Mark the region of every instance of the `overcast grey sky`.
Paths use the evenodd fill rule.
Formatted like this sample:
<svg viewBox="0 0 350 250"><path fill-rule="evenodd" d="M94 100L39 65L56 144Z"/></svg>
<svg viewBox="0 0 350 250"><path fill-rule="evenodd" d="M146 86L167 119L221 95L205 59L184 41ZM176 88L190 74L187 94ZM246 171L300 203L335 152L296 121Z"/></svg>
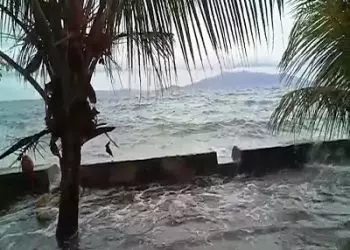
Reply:
<svg viewBox="0 0 350 250"><path fill-rule="evenodd" d="M282 23L280 23L278 17L275 21L276 26L274 36L274 43L270 42L269 46L263 44L255 48L250 47L248 50L248 61L251 70L257 71L274 72L288 41L288 36L293 23L293 20L290 14L290 8L286 6L284 17L282 19ZM0 82L0 100L23 99L27 99L38 98L38 96L31 88L28 84L25 84L12 74L6 74L6 72ZM112 85L111 83L103 72L99 70L94 76L93 83L94 87L98 90L107 90L132 87L130 88L139 88L139 82L138 75L136 74L130 76L129 72L119 72L120 79L116 73L115 76L115 80ZM211 69L206 63L204 71L200 69L193 69L192 71L193 81L197 81L207 77L219 74L221 71L213 50L209 50ZM178 73L178 81L173 83L181 86L192 83L188 73L185 68L182 57L177 57ZM241 66L242 66L238 56L236 56L234 51L225 57L231 60L225 60L225 64L222 69L223 71L239 70ZM176 49L176 55L180 55L182 53L178 47ZM147 84L143 84L143 88L146 88Z"/></svg>
<svg viewBox="0 0 350 250"><path fill-rule="evenodd" d="M293 24L293 19L290 13L290 7L287 5L285 9L285 14L282 19L282 24L276 14L275 25L274 40L270 40L269 44L262 44L254 48L252 47L248 48L248 61L249 65L242 65L242 62L236 52L237 51L233 51L224 57L227 59L221 69L219 64L216 58L214 50L209 50L210 66L206 61L205 64L205 69L202 70L198 59L197 68L191 70L193 81L197 81L207 77L219 74L223 71L232 71L242 69L242 68L250 70L267 72L271 73L276 72L276 67L281 58L288 41L288 37ZM119 72L121 80L117 76L113 85L109 84L111 83L103 73L98 72L94 77L94 87L97 89L102 89L125 88L129 87L128 82L130 81L131 88L139 88L139 81L138 74L135 74L129 77L129 72ZM192 83L185 66L179 46L177 46L176 49L177 60L178 74L178 78L177 85L181 86ZM124 83L121 84L120 80ZM142 86L145 87L146 83Z"/></svg>

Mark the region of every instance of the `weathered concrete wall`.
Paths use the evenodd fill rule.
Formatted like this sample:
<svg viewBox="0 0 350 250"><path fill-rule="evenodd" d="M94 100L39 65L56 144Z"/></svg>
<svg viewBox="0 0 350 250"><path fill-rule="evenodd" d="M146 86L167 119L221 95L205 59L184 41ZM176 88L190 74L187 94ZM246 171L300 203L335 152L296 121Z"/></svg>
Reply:
<svg viewBox="0 0 350 250"><path fill-rule="evenodd" d="M297 169L302 167L305 163L312 162L317 162L327 164L333 163L334 164L344 164L349 163L350 157L350 140L339 140L335 141L327 141L316 143L304 143L286 146L253 149L241 151L241 161L238 165L238 174L243 174L255 176L261 176L273 172L288 168L291 169Z"/></svg>
<svg viewBox="0 0 350 250"><path fill-rule="evenodd" d="M294 146L287 146L285 147L276 147L256 149L246 150L242 151L241 161L238 168L238 173L257 176L261 176L271 172L283 169L290 168L297 168L302 166L304 157L302 152L297 153ZM298 159L300 155L302 159Z"/></svg>
<svg viewBox="0 0 350 250"><path fill-rule="evenodd" d="M217 170L217 174L222 175L220 176L234 177L238 175L239 168L239 164L234 162L231 162L227 163L219 164L219 166Z"/></svg>
<svg viewBox="0 0 350 250"><path fill-rule="evenodd" d="M34 193L41 194L45 193L50 191L50 185L59 177L60 171L58 165L53 165L49 167L41 166L37 167L35 171L31 177L23 175L20 168L0 169L0 209L5 207L11 202L21 196Z"/></svg>
<svg viewBox="0 0 350 250"><path fill-rule="evenodd" d="M121 185L136 185L154 182L161 182L165 183L176 182L187 182L197 175L209 175L215 173L218 167L217 156L215 152L201 154L155 158L142 160L118 162L102 163L87 165L82 165L80 173L82 187L108 188L112 186Z"/></svg>
<svg viewBox="0 0 350 250"><path fill-rule="evenodd" d="M136 185L154 182L164 183L181 182L190 182L194 176L216 174L233 177L239 174L244 174L250 176L261 176L285 169L300 169L306 162L315 161L323 163L344 163L349 162L350 156L350 140L339 140L316 143L306 143L284 146L243 150L241 152L241 161L238 163L233 162L218 165L217 160L217 156L215 152L201 154L156 158L141 160L120 162L102 163L82 166L81 173L81 183L82 187L98 188L107 188L120 185Z"/></svg>
<svg viewBox="0 0 350 250"><path fill-rule="evenodd" d="M330 141L314 144L311 147L307 145L302 145L302 147L307 148L309 149L308 160L309 161L314 161L323 163L328 164L332 163L335 164L349 164L350 160L350 140L338 140L336 141Z"/></svg>
<svg viewBox="0 0 350 250"><path fill-rule="evenodd" d="M318 144L307 143L285 146L244 150L241 151L241 161L237 163L232 162L219 165L217 161L217 154L214 152L190 155L164 157L141 160L118 162L112 162L84 165L81 168L80 174L82 187L96 188L109 188L114 186L127 185L140 185L155 182L166 184L170 183L189 182L196 176L200 175L202 176L214 174L233 177L238 174L242 174L254 176L260 176L287 168L294 169L300 169L306 162L315 161L323 163L329 163L346 164L350 163L350 140L339 140L317 143ZM32 187L26 178L18 169L10 170L3 170L0 173L0 194L2 198L2 202L22 194L31 193L43 193L49 191L49 187L52 182L59 174L59 169L56 165L52 167L36 171L34 186Z"/></svg>

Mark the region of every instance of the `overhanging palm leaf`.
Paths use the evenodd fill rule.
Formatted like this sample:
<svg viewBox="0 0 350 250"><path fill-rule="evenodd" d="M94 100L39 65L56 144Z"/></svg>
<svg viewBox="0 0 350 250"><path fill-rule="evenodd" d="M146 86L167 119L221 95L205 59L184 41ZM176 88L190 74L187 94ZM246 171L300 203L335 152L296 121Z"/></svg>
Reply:
<svg viewBox="0 0 350 250"><path fill-rule="evenodd" d="M112 75L114 62L119 60L122 50L126 51L127 64L130 71L138 70L141 74L141 68L154 72L159 80L165 82L175 69L176 56L174 52L174 39L179 43L186 66L189 71L191 64L195 66L197 55L202 62L205 57L209 58L207 50L210 44L218 56L220 51L228 52L232 49L237 49L242 57L246 55L247 48L260 42L263 38L267 39L273 25L273 15L276 8L281 15L284 0L54 0L0 0L0 35L0 42L6 37L10 37L20 44L20 48L14 47L13 52L18 54L17 61L11 64L21 75L29 79L40 71L51 79L48 83L42 84L44 91L46 114L46 125L51 134L50 147L53 154L59 156L62 175L60 209L56 234L59 243L63 244L77 235L78 226L79 176L82 143L102 133L112 131L113 127L99 127L97 121L98 112L95 107L97 99L91 83L91 78L99 62L103 64L108 74ZM57 139L61 140L62 149L60 153L56 143ZM6 59L6 54L0 53L0 57ZM121 44L121 40L125 40L125 45ZM7 152L12 152L17 146ZM107 142L106 149L110 148ZM161 88L167 85L161 84Z"/></svg>
<svg viewBox="0 0 350 250"><path fill-rule="evenodd" d="M278 131L285 129L299 133L305 128L309 129L313 132L319 132L319 134L325 134L331 137L334 135L338 136L344 133L350 135L350 89L341 89L325 86L327 87L317 87L307 87L296 90L284 95L279 105L271 117L271 126L273 130Z"/></svg>
<svg viewBox="0 0 350 250"><path fill-rule="evenodd" d="M280 12L283 6L283 0L266 0L262 1L242 0L229 1L225 0L166 0L162 1L154 0L144 0L104 1L90 0L84 2L84 10L92 17L97 14L98 7L104 6L105 10L101 12L108 16L104 28L116 35L127 34L126 41L130 68L134 67L135 53L140 49L142 54L146 56L147 60L140 56L137 65L144 64L143 67L154 66L155 61L154 54L150 55L148 46L139 46L131 34L170 33L176 33L186 64L189 68L190 64L195 62L195 56L199 55L201 60L206 53L208 45L205 38L208 37L215 51L222 50L238 49L244 55L249 44L254 44L271 31L269 27L273 25L273 12L276 6ZM53 20L60 19L59 15L64 7L65 1L48 1L37 0L33 1L1 0L0 6L5 6L7 11L2 13L2 34L6 29L10 34L16 30L18 36L19 30L16 20L20 20L28 25L28 20L42 20L38 22L34 22L39 36L50 55L49 60L51 66L55 68L58 53L50 44L62 39L63 28L59 22ZM169 63L164 65L160 72L164 73L174 65L173 58ZM51 26L55 24L51 32L45 24L48 20ZM95 22L93 18L87 18L91 21L86 27L90 27ZM50 9L50 16L45 16L46 9ZM28 33L28 31L22 29L22 33ZM35 18L32 18L33 13Z"/></svg>
<svg viewBox="0 0 350 250"><path fill-rule="evenodd" d="M32 146L40 140L40 138L50 133L51 132L45 129L31 136L26 136L28 137L23 138L17 142L7 150L3 153L0 156L0 160L15 152L19 150L27 151L28 148Z"/></svg>
<svg viewBox="0 0 350 250"><path fill-rule="evenodd" d="M350 120L345 118L347 115L347 103L341 103L344 101L348 101L347 96L350 86L350 48L349 44L350 34L350 5L348 1L340 0L301 0L295 5L296 21L290 35L290 39L286 50L280 64L280 68L284 76L284 80L289 84L296 84L296 87L301 89L288 94L283 98L271 119L271 126L276 131L281 130L288 124L287 119L293 124L292 129L297 131L303 126L312 131L316 129L315 124L322 119L323 126L322 133L326 135L331 135L334 129L342 129L349 133L348 126ZM294 75L301 75L296 79Z"/></svg>
<svg viewBox="0 0 350 250"><path fill-rule="evenodd" d="M43 89L37 81L30 76L29 72L28 72L22 67L18 64L10 57L6 54L4 52L0 51L0 57L12 68L13 68L23 76L25 80L27 80L40 95L43 99L45 101L47 100L46 95Z"/></svg>
<svg viewBox="0 0 350 250"><path fill-rule="evenodd" d="M256 42L260 36L269 32L268 24L273 24L272 14L274 3L281 10L284 1L276 0L261 1L241 0L228 1L222 0L192 0L186 1L180 0L166 0L162 1L148 0L141 1L123 1L123 4L114 6L122 10L116 19L116 25L119 31L129 34L134 33L164 32L176 34L186 64L189 69L190 64L195 64L195 56L199 55L201 60L203 55L207 55L207 51L208 43L205 38L208 37L210 43L215 51L222 50L228 51L236 47L244 55L248 45ZM128 55L133 55L134 47L132 40L127 40ZM134 64L130 61L133 57L131 56L129 61L132 66Z"/></svg>

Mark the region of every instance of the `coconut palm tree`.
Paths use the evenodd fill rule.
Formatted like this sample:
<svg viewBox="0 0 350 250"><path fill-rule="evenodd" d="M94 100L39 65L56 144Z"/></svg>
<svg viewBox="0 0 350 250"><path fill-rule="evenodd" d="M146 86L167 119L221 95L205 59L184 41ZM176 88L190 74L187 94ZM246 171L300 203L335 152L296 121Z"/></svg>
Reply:
<svg viewBox="0 0 350 250"><path fill-rule="evenodd" d="M280 131L285 129L295 132L299 132L303 129L308 129L312 132L318 132L322 135L330 137L343 134L349 135L350 131L350 48L349 44L350 38L350 1L346 0L298 0L294 6L296 20L291 32L288 45L279 66L284 78L289 85L296 85L297 89L284 95L277 108L271 118L270 125L274 131Z"/></svg>
<svg viewBox="0 0 350 250"><path fill-rule="evenodd" d="M45 115L46 129L34 135L22 139L2 155L0 159L14 152L19 152L21 158L27 150L36 146L39 139L46 134L51 134L50 146L51 152L59 158L62 175L59 215L56 236L60 244L76 236L78 231L79 171L82 144L98 135L111 131L113 128L97 122L96 95L91 83L91 78L98 64L102 64L110 76L115 68L115 60L122 57L121 48L127 51L127 64L130 71L136 68L140 73L142 67L153 72L161 83L161 88L165 87L169 76L176 69L174 47L175 38L180 46L183 58L188 69L195 64L195 57L199 57L201 61L208 57L209 45L216 52L223 51L227 52L236 47L245 56L248 45L256 44L268 36L273 26L273 18L276 9L280 14L283 7L283 0L160 0L0 0L0 40L11 39L15 45L8 52L0 51L0 57L34 87L45 102L46 116ZM38 75L42 76L45 82L38 82Z"/></svg>

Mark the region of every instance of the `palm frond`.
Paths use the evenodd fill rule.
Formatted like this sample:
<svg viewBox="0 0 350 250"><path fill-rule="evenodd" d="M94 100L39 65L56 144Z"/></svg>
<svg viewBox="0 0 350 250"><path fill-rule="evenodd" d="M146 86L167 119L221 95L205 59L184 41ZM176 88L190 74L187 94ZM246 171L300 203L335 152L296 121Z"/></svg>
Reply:
<svg viewBox="0 0 350 250"><path fill-rule="evenodd" d="M19 150L23 150L21 151L24 152L29 148L34 146L35 148L37 144L41 137L50 133L50 131L49 131L45 129L45 130L30 136L28 136L20 140L13 145L7 150L2 154L0 156L0 160L15 152Z"/></svg>
<svg viewBox="0 0 350 250"><path fill-rule="evenodd" d="M18 64L9 56L5 53L1 51L0 52L0 58L13 68L22 75L25 79L29 81L29 82L38 93L40 94L44 101L48 100L47 99L45 92L38 82L33 78L30 75L25 69Z"/></svg>
<svg viewBox="0 0 350 250"><path fill-rule="evenodd" d="M303 125L312 131L316 130L315 124L309 121L311 119L315 122L321 119L324 124L321 132L327 135L332 134L332 130L340 128L342 122L345 129L343 132L348 133L347 127L350 120L344 118L348 115L344 110L347 103L343 104L339 102L339 98L348 101L347 96L349 90L350 74L350 49L349 45L350 37L350 5L348 1L340 0L302 0L295 3L294 8L296 20L291 32L288 45L279 66L284 79L288 85L295 85L297 90L290 93L283 97L277 109L271 119L275 131L281 130L291 122L292 124L292 130L299 130ZM337 104L337 106L329 106Z"/></svg>
<svg viewBox="0 0 350 250"><path fill-rule="evenodd" d="M281 14L284 0L235 0L231 1L223 0L125 0L121 1L105 0L85 0L81 6L74 1L12 0L1 0L0 5L7 9L2 9L1 34L5 31L18 35L15 31L19 25L26 35L34 28L48 56L45 63L47 70L52 68L56 73L61 70L59 57L65 53L56 44L70 34L63 34L67 27L79 27L86 30L82 33L92 38L95 30L101 30L113 38L125 33L127 57L129 69L140 68L152 68L158 78L169 77L171 70L176 70L173 40L168 34L174 34L180 46L186 66L190 71L190 65L196 65L196 59L198 55L203 65L203 57L208 59L208 42L213 47L219 59L219 51L229 52L233 49L240 51L241 56L244 57L248 46L260 42L262 37L267 38L273 27L273 17L275 9ZM85 14L85 19L79 19L69 18L73 12L78 15ZM145 34L159 34L155 36L145 38ZM105 64L106 70L110 72L109 64ZM89 63L95 59L88 57ZM31 59L36 55L31 52ZM25 48L21 54L28 52ZM113 58L117 58L121 55L117 54ZM22 62L25 61L23 55ZM78 19L80 24L76 23Z"/></svg>
<svg viewBox="0 0 350 250"><path fill-rule="evenodd" d="M313 87L306 87L290 92L283 96L278 106L272 116L269 125L273 131L285 131L299 133L303 130L310 130L312 134L317 132L325 137L330 138L333 136L339 136L343 134L350 135L350 88L346 89L342 89L325 86L326 87L317 86Z"/></svg>
<svg viewBox="0 0 350 250"><path fill-rule="evenodd" d="M350 78L349 65L349 59L350 47L347 45L350 37L350 22L346 20L350 13L350 9L343 7L343 0L337 0L333 1L325 0L320 1L316 0L307 1L303 0L296 7L296 21L290 35L288 46L282 58L280 65L281 71L286 72L286 79L287 83L293 82L291 77L300 73L300 80L298 83L298 88L310 84L316 84L319 86L328 86L335 83L347 86L347 82L346 78Z"/></svg>
<svg viewBox="0 0 350 250"><path fill-rule="evenodd" d="M49 60L51 65L57 73L61 71L62 66L60 63L60 53L55 45L55 41L54 32L50 26L50 24L48 20L49 16L49 11L44 12L46 1L36 0L31 0L31 7L33 18L35 29L36 32L42 41L43 46L46 50L46 51L49 56ZM61 24L54 30L59 32L61 31L59 28ZM55 2L53 1L49 1L48 4Z"/></svg>
<svg viewBox="0 0 350 250"><path fill-rule="evenodd" d="M82 145L87 142L94 138L99 136L103 134L106 134L109 139L111 138L107 134L115 129L115 127L109 126L98 126L89 136L82 141Z"/></svg>
<svg viewBox="0 0 350 250"><path fill-rule="evenodd" d="M13 13L13 9L2 3L0 5L1 14L0 12L1 21L0 22L1 26L1 30L12 30L13 33L15 33L19 26L23 31L28 32L28 22L30 22L30 20L28 19L24 19L20 17L14 12ZM1 34L3 33L2 31Z"/></svg>
<svg viewBox="0 0 350 250"><path fill-rule="evenodd" d="M249 45L256 45L263 37L267 38L273 26L273 12L276 8L281 13L283 6L283 0L261 0L257 1L247 0L236 0L232 1L220 0L166 0L162 1L154 0L143 0L139 1L131 0L124 1L114 1L114 4L110 5L110 13L114 13L114 18L113 23L117 34L127 34L126 41L128 63L129 69L156 66L156 72L160 72L162 75L168 73L168 69L176 69L174 56L170 54L165 63L161 64L162 68L157 68L159 60L158 55L149 52L149 46L139 46L131 34L174 33L181 50L188 71L191 65L196 65L196 58L198 55L202 63L204 56L209 60L207 50L210 43L219 58L219 51L229 52L234 49L240 50L242 58L246 55L246 51ZM144 55L139 57L139 54Z"/></svg>

